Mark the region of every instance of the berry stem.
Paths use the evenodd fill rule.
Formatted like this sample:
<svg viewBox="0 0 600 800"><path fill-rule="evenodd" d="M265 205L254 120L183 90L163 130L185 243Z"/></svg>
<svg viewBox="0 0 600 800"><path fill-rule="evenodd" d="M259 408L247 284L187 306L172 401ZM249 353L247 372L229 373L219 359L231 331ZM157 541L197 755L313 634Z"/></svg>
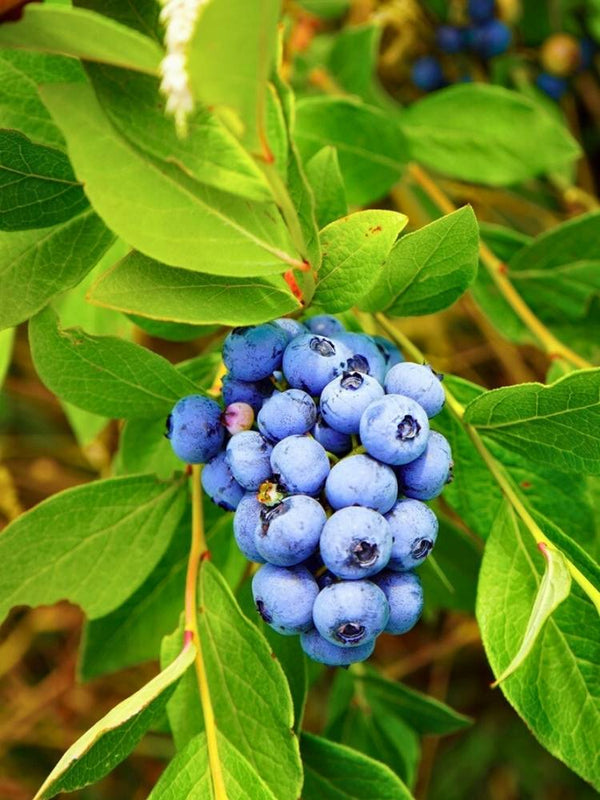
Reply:
<svg viewBox="0 0 600 800"><path fill-rule="evenodd" d="M206 732L208 755L215 800L227 800L227 796L218 748L217 731L206 671L204 663L198 627L197 608L197 590L199 573L201 562L209 555L204 530L204 524L201 483L202 465L192 465L191 479L192 487L192 527L191 544L188 562L185 591L185 623L184 642L192 640L196 647L195 667Z"/></svg>
<svg viewBox="0 0 600 800"><path fill-rule="evenodd" d="M538 318L525 302L516 290L506 274L507 270L506 264L496 257L486 243L482 241L479 246L480 258L497 288L516 314L535 337L545 352L551 357L561 356L577 367L584 369L594 367L591 363L580 356L555 337L552 333ZM409 167L409 173L435 204L445 213L451 213L456 210L456 206L431 178L423 168L413 162Z"/></svg>

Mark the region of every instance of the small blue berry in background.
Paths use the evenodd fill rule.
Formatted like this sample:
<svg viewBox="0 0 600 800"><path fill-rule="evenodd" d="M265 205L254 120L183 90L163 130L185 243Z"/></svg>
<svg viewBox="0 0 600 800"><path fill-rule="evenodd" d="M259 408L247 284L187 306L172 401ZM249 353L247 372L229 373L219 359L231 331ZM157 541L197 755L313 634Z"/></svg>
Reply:
<svg viewBox="0 0 600 800"><path fill-rule="evenodd" d="M341 321L330 315L317 315L306 320L306 327L313 333L323 336L335 338L337 334L345 331L345 327Z"/></svg>
<svg viewBox="0 0 600 800"><path fill-rule="evenodd" d="M276 392L266 401L258 414L257 421L259 429L264 436L273 441L278 441L290 435L307 433L315 424L317 416L317 408L311 396L299 389L292 389L282 392Z"/></svg>
<svg viewBox="0 0 600 800"><path fill-rule="evenodd" d="M452 478L452 456L449 443L442 434L431 430L425 451L420 457L397 470L398 479L401 490L407 497L423 500L430 500L438 496L442 491L444 487Z"/></svg>
<svg viewBox="0 0 600 800"><path fill-rule="evenodd" d="M313 608L313 621L320 635L333 644L340 647L351 648L373 641L385 628L389 619L389 606L384 592L370 580L350 580L333 584L322 589L316 599Z"/></svg>
<svg viewBox="0 0 600 800"><path fill-rule="evenodd" d="M271 508L263 507L255 532L256 549L265 560L275 565L284 567L296 565L306 560L317 550L321 534L327 518L324 509L316 499L302 495L295 495L285 499Z"/></svg>
<svg viewBox="0 0 600 800"><path fill-rule="evenodd" d="M415 61L412 66L411 73L411 78L414 85L418 88L424 91L432 91L442 87L445 82L442 66L436 57L432 56L423 56Z"/></svg>
<svg viewBox="0 0 600 800"><path fill-rule="evenodd" d="M448 54L454 54L459 52L465 47L465 41L463 32L459 27L448 25L442 25L437 28L436 33L436 41L439 48L444 52Z"/></svg>
<svg viewBox="0 0 600 800"><path fill-rule="evenodd" d="M494 19L490 21L478 26L473 30L471 39L472 47L476 52L484 58L490 58L500 55L509 49L512 39L512 34L510 28L504 23L499 20Z"/></svg>
<svg viewBox="0 0 600 800"><path fill-rule="evenodd" d="M282 328L272 323L262 325L247 327L234 328L225 339L223 346L223 360L227 368L234 377L244 381L254 381L268 377L274 371L281 367L283 353L288 341L288 335Z"/></svg>
<svg viewBox="0 0 600 800"><path fill-rule="evenodd" d="M468 7L468 12L471 19L472 20L479 23L487 21L493 18L495 10L495 0L469 0Z"/></svg>
<svg viewBox="0 0 600 800"><path fill-rule="evenodd" d="M336 337L337 341L341 341L351 351L352 356L347 363L347 371L356 371L363 372L374 378L381 384L383 384L386 370L386 361L375 341L370 336L360 333L349 332L340 334Z"/></svg>
<svg viewBox="0 0 600 800"><path fill-rule="evenodd" d="M324 420L319 413L316 423L311 432L315 439L323 446L326 451L338 456L346 455L352 448L352 441L350 435L344 434L331 428Z"/></svg>
<svg viewBox="0 0 600 800"><path fill-rule="evenodd" d="M221 451L218 455L206 463L203 469L201 478L203 489L215 504L226 510L235 510L245 493L245 489L237 483L227 463L225 451Z"/></svg>
<svg viewBox="0 0 600 800"><path fill-rule="evenodd" d="M257 499L256 492L249 491L243 496L238 505L234 515L233 524L234 537L239 549L248 560L259 563L264 563L265 559L261 556L256 547L256 530L260 520L260 515L264 506Z"/></svg>
<svg viewBox="0 0 600 800"><path fill-rule="evenodd" d="M397 394L412 398L425 410L429 418L433 417L441 411L445 402L445 393L441 382L442 376L437 373L428 365L422 365L411 362L405 362L394 367L386 374L385 389L388 394Z"/></svg>
<svg viewBox="0 0 600 800"><path fill-rule="evenodd" d="M321 416L330 427L342 433L351 434L358 434L362 415L370 403L384 395L384 390L378 381L369 375L357 372L346 372L325 386L321 395L319 407Z"/></svg>
<svg viewBox="0 0 600 800"><path fill-rule="evenodd" d="M424 452L429 435L429 421L426 413L420 405L410 398L390 394L370 404L363 414L360 424L360 438L367 452L373 457L387 464L394 465L406 464L415 459Z"/></svg>
<svg viewBox="0 0 600 800"><path fill-rule="evenodd" d="M553 100L558 101L562 98L567 91L568 87L568 83L565 78L559 77L542 71L536 78L536 86Z"/></svg>
<svg viewBox="0 0 600 800"><path fill-rule="evenodd" d="M294 338L286 348L283 358L283 374L291 387L302 389L312 396L318 396L328 383L343 372L352 353L344 344L337 340L314 334L306 334Z"/></svg>
<svg viewBox="0 0 600 800"><path fill-rule="evenodd" d="M274 320L274 324L281 328L288 335L288 341L297 336L308 332L308 328L302 323L294 319L285 317Z"/></svg>
<svg viewBox="0 0 600 800"><path fill-rule="evenodd" d="M270 564L264 564L254 576L252 582L252 592L257 611L265 622L284 635L292 635L307 631L313 627L312 616L312 608L319 591L316 581L307 569L302 566L287 568L280 567Z"/></svg>
<svg viewBox="0 0 600 800"><path fill-rule="evenodd" d="M254 422L254 411L251 405L241 402L236 402L227 406L222 415L222 421L227 431L232 435L246 430L250 430Z"/></svg>
<svg viewBox="0 0 600 800"><path fill-rule="evenodd" d="M222 384L222 394L224 402L226 406L240 402L249 404L256 414L260 409L265 399L271 396L274 390L274 384L267 378L254 382L248 382L239 380L229 373L223 377Z"/></svg>
<svg viewBox="0 0 600 800"><path fill-rule="evenodd" d="M348 506L364 506L378 511L383 514L390 510L395 502L398 495L398 486L396 477L392 468L364 454L356 454L343 459L332 467L325 484L325 493L328 501L333 509L341 509Z"/></svg>
<svg viewBox="0 0 600 800"><path fill-rule="evenodd" d="M167 419L167 427L165 435L170 441L174 452L182 460L191 464L198 464L205 463L218 454L223 444L225 433L221 420L221 409L214 400L201 395L190 395L178 401Z"/></svg>
<svg viewBox="0 0 600 800"><path fill-rule="evenodd" d="M305 633L302 633L300 637L301 646L305 653L314 661L330 666L344 666L363 661L369 658L373 652L375 645L374 639L364 644L349 648L340 647L324 639L315 628Z"/></svg>
<svg viewBox="0 0 600 800"><path fill-rule="evenodd" d="M346 507L336 512L326 521L321 534L320 546L321 556L326 567L337 577L350 580L369 577L381 571L388 563L392 549L392 533L387 520L379 513L369 508L357 507Z"/></svg>
<svg viewBox="0 0 600 800"><path fill-rule="evenodd" d="M257 490L263 482L270 478L271 472L270 457L273 449L271 444L259 433L255 431L244 431L232 437L227 445L226 452L227 462L237 482L248 490Z"/></svg>
<svg viewBox="0 0 600 800"><path fill-rule="evenodd" d="M289 494L298 494L317 495L321 490L330 471L330 464L326 451L316 440L308 436L295 435L287 437L276 444L272 451L271 458L271 470L274 476L278 476L278 481Z"/></svg>
<svg viewBox="0 0 600 800"><path fill-rule="evenodd" d="M433 511L421 501L408 498L404 498L397 501L393 507L385 516L391 530L393 538L392 550L388 568L395 571L406 571L418 567L427 557L436 543L439 526L437 518Z"/></svg>
<svg viewBox="0 0 600 800"><path fill-rule="evenodd" d="M376 345L384 360L386 371L397 364L403 362L404 359L398 347L384 337L380 336L373 336L372 338Z"/></svg>
<svg viewBox="0 0 600 800"><path fill-rule="evenodd" d="M421 582L418 576L412 572L406 572L402 573L386 571L374 577L374 581L384 593L389 605L389 618L384 631L398 635L408 632L418 621L422 613L424 600Z"/></svg>

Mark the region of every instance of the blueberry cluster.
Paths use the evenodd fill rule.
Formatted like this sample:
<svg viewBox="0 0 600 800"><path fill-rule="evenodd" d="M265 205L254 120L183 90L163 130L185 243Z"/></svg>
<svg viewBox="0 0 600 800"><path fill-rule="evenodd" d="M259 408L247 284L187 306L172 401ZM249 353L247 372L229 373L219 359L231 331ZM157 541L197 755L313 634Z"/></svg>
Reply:
<svg viewBox="0 0 600 800"><path fill-rule="evenodd" d="M440 378L429 366L405 362L396 346L384 338L346 331L338 319L322 314L303 323L290 319L232 330L223 344L223 361L228 370L222 381L223 410L215 401L198 395L180 399L168 419L167 434L177 455L189 463L203 463L202 480L204 491L219 505L234 512L234 536L245 557L262 565L252 579L255 605L265 622L284 635L300 634L303 649L313 659L331 665L345 665L368 658L381 631L400 635L413 627L422 613L423 595L419 577L414 572L433 548L439 528L436 516L424 502L437 496L451 477L452 463L448 441L430 428L429 419L440 411L445 401Z"/></svg>

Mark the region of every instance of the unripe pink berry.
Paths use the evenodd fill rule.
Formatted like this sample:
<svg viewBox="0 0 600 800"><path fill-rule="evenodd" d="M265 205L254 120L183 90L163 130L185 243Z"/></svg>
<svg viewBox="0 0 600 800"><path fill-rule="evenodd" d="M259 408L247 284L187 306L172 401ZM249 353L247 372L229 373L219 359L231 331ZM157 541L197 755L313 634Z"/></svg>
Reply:
<svg viewBox="0 0 600 800"><path fill-rule="evenodd" d="M254 412L252 408L249 404L242 402L234 402L228 406L223 413L222 418L223 423L229 433L233 435L243 431L251 430L254 420Z"/></svg>

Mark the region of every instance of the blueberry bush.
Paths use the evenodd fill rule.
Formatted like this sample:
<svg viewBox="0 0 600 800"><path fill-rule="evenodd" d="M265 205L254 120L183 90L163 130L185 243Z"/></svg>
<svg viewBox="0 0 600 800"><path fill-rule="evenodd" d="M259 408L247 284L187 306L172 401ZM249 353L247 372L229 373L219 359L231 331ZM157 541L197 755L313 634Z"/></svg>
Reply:
<svg viewBox="0 0 600 800"><path fill-rule="evenodd" d="M90 790L155 734L170 743L150 800L400 800L427 796L421 765L432 760L439 736L467 737L474 720L447 704L448 689L433 681L431 694L399 682L398 645L428 625L446 642L445 621L455 620L482 639L492 681L542 746L578 776L579 799L600 788L600 517L600 325L600 209L581 176L582 149L566 107L556 105L583 69L591 81L600 10L590 2L587 40L578 18L561 34L536 30L529 5L520 23L503 2L448 3L411 3L393 20L393 3L369 10L342 0L127 0L50 1L13 6L0 25L0 373L4 379L26 323L30 355L38 378L57 399L83 451L108 431L110 458L83 484L54 493L11 521L0 533L0 619L67 599L86 615L77 673L83 682L151 661L160 666L67 748L34 796L40 800L75 791L81 799L101 797ZM503 370L486 381L466 364L460 375L441 374L469 325L478 327ZM467 780L449 771L445 798L479 796ZM388 80L394 41L404 88ZM431 348L432 336L447 319L448 342ZM404 53L401 26L421 33ZM187 359L166 357L182 342L190 347Z"/></svg>

